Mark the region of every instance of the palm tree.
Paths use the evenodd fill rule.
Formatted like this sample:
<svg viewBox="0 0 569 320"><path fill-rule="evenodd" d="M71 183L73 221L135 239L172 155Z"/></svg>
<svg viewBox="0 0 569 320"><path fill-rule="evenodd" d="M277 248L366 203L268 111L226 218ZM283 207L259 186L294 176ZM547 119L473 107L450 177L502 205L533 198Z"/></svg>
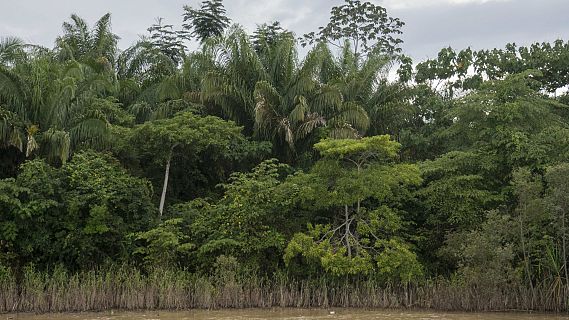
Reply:
<svg viewBox="0 0 569 320"><path fill-rule="evenodd" d="M1 114L0 129L2 141L1 143L4 147L13 146L29 155L37 148L37 143L34 136L37 131L37 125L28 120L29 118L40 116L40 111L37 105L42 100L41 93L41 87L45 85L44 80L47 80L40 73L50 66L45 62L40 65L39 60L32 66L31 61L21 62L12 66L4 65L0 65L0 108ZM36 73L36 77L24 77L23 73L33 71ZM4 49L2 56L6 56Z"/></svg>
<svg viewBox="0 0 569 320"><path fill-rule="evenodd" d="M370 126L365 133L369 135L390 134L396 136L400 133L400 129L415 115L411 103L410 90L402 83L388 81L387 74L394 61L392 56L388 56L372 51L364 57L356 56L348 43L343 48L339 56L335 58L330 52L325 60L325 64L320 75L320 81L338 87L341 91L346 104L357 106L365 111L370 119Z"/></svg>
<svg viewBox="0 0 569 320"><path fill-rule="evenodd" d="M213 64L212 59L201 52L195 52L185 55L180 67L164 52L146 40L142 39L119 55L117 73L120 100L136 118L138 123L170 116L179 111L186 110L190 105L201 104L201 94L202 78L211 68Z"/></svg>
<svg viewBox="0 0 569 320"><path fill-rule="evenodd" d="M237 123L244 126L244 131L248 134L252 134L254 125L255 103L253 94L257 82L268 79L268 74L259 56L252 46L248 35L241 28L235 27L228 31L225 37L210 38L203 46L203 54L210 57L213 62L209 72L205 75L202 85L202 102L207 105L212 105L220 110L216 113Z"/></svg>
<svg viewBox="0 0 569 320"><path fill-rule="evenodd" d="M254 96L255 102L255 133L259 136L274 142L276 148L283 147L288 149L289 161L296 151L296 142L306 136L316 128L325 125L325 119L320 115L313 112L310 104L319 84L315 80L314 75L320 63L318 51L313 49L299 65L294 39L288 38L280 41L274 46L274 50L268 53L265 61L269 76L267 80L258 81L255 86Z"/></svg>
<svg viewBox="0 0 569 320"><path fill-rule="evenodd" d="M108 12L100 18L95 24L93 28L90 28L84 19L75 14L70 17L71 21L63 23L63 28L64 34L56 39L56 47L59 57L62 61L75 60L88 64L96 70L111 70L115 67L118 50L117 45L119 37L111 31L111 16Z"/></svg>
<svg viewBox="0 0 569 320"><path fill-rule="evenodd" d="M420 127L424 122L426 118L417 110L417 103L411 103L414 95L413 90L404 84L399 82L389 82L384 79L380 83L371 97L369 103L365 105L366 109L372 120L373 125L368 130L369 135L391 134L398 142L402 130L413 126Z"/></svg>
<svg viewBox="0 0 569 320"><path fill-rule="evenodd" d="M102 74L85 64L73 60L61 63L56 60L53 52L47 50L28 54L28 59L11 67L0 66L0 106L2 106L2 144L16 146L29 157L36 149L49 160L53 162L63 163L67 160L72 150L83 147L103 147L107 140L109 132L109 120L112 116L108 108L103 110L95 102L113 91L115 87L106 74Z"/></svg>
<svg viewBox="0 0 569 320"><path fill-rule="evenodd" d="M357 136L366 130L369 122L366 112L360 105L351 101L345 101L340 88L334 84L327 84L319 81L331 53L324 44L319 45L309 52L303 61L299 62L295 39L290 32L281 32L272 37L270 42L263 43L262 48L253 46L248 35L235 26L223 37L208 39L203 48L203 55L213 61L202 85L202 103L217 106L220 110L220 115L244 126L246 132L259 138L272 141L276 150L286 149L287 155L279 155L291 161L297 152L297 145L306 140L319 128L326 127L327 134L333 137Z"/></svg>
<svg viewBox="0 0 569 320"><path fill-rule="evenodd" d="M25 59L26 55L25 49L26 45L21 39L13 37L9 37L5 38L0 38L0 66L11 66Z"/></svg>
<svg viewBox="0 0 569 320"><path fill-rule="evenodd" d="M117 62L118 95L119 99L124 105L130 107L132 113L145 120L148 120L150 109L160 101L157 92L159 83L163 81L177 72L177 63L147 39L143 38L132 46L120 53Z"/></svg>
<svg viewBox="0 0 569 320"><path fill-rule="evenodd" d="M14 147L23 152L25 143L24 142L26 137L23 129L24 125L16 114L0 106L0 149L2 149L10 147ZM29 149L26 153L31 153L35 147L33 143L29 143Z"/></svg>
<svg viewBox="0 0 569 320"><path fill-rule="evenodd" d="M269 62L269 81L260 81L256 84L255 93L256 106L255 111L256 132L261 136L272 141L278 146L283 146L288 149L289 159L297 152L297 143L313 134L317 128L326 127L329 136L338 138L348 136L354 136L366 129L369 124L366 112L357 104L345 101L340 89L336 86L319 82L317 76L330 52L323 43L317 46L307 54L302 63L298 63L295 40L291 37L279 41L274 50Z"/></svg>

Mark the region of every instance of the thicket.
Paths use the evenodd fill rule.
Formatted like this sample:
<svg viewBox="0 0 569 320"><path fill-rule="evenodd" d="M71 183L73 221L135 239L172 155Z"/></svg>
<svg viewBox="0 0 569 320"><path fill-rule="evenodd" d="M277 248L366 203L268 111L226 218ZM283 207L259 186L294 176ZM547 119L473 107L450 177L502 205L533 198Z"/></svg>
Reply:
<svg viewBox="0 0 569 320"><path fill-rule="evenodd" d="M125 50L119 50L107 13L92 27L73 14L52 49L24 43L16 38L2 38L0 45L0 311L47 311L155 308L301 306L429 307L458 310L497 310L520 309L567 310L568 277L569 149L569 99L565 92L569 83L569 43L562 41L479 51L443 49L436 58L415 64L400 48L403 22L371 3L350 0L332 9L329 24L300 38L276 22L262 24L250 35L227 17L221 0L210 0L198 8L185 7L182 31L158 20L147 36ZM199 40L199 50L188 51L186 43ZM397 70L397 79L388 78L389 70Z"/></svg>

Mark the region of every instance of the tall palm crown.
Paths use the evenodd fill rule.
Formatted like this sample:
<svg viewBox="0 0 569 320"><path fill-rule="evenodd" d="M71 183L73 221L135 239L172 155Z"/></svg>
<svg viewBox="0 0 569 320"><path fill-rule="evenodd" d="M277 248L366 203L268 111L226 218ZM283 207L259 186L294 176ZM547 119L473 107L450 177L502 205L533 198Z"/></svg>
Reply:
<svg viewBox="0 0 569 320"><path fill-rule="evenodd" d="M105 15L98 21L94 30L89 30L84 20L74 15L71 22L64 23L65 34L58 38L56 50L35 47L25 50L15 49L15 44L5 47L0 55L3 59L0 65L0 136L3 146L14 145L28 156L37 151L53 162L61 163L66 161L73 149L86 146L98 148L104 146L109 137L109 123L123 112L113 101L102 98L114 94L116 87L112 65L114 61L117 37L110 33L110 15ZM19 52L20 58L17 64L10 63L5 57L10 56L5 52Z"/></svg>
<svg viewBox="0 0 569 320"><path fill-rule="evenodd" d="M204 46L204 53L213 59L213 66L204 79L202 89L202 102L216 105L220 108L222 115L245 126L245 131L254 134L257 138L271 140L277 149L289 150L282 157L291 161L299 151L297 147L320 128L327 128L321 133L334 137L353 137L364 133L369 124L366 112L359 104L345 101L341 87L332 82L343 70L338 70L337 74L324 77L325 69L332 55L326 45L321 44L312 49L302 61L299 60L294 37L292 33L284 31L274 33L269 40L262 38L254 38L255 45L252 45L250 37L237 27L230 30L226 36L210 39Z"/></svg>
<svg viewBox="0 0 569 320"><path fill-rule="evenodd" d="M202 101L206 104L214 104L219 110L221 115L234 121L243 126L246 133L252 133L254 125L254 112L255 104L253 94L257 82L269 78L262 61L251 45L248 35L241 29L233 26L224 37L218 37L210 39L204 44L203 53L212 58L212 66L203 79L202 88Z"/></svg>
<svg viewBox="0 0 569 320"><path fill-rule="evenodd" d="M85 20L75 14L71 15L70 21L63 23L63 28L64 34L56 39L56 47L61 59L66 60L72 59L90 64L102 68L112 69L115 65L116 61L116 56L118 52L117 45L119 38L116 34L112 33L111 26L111 16L108 12L96 22L93 28L89 28Z"/></svg>
<svg viewBox="0 0 569 320"><path fill-rule="evenodd" d="M323 133L333 137L351 137L358 136L360 132L364 132L368 125L368 118L366 112L358 105L345 100L341 87L332 82L328 83L322 82L320 76L325 65L331 54L326 45L320 44L310 51L302 62L298 62L295 43L292 38L280 40L271 53L269 75L269 81L261 81L256 84L255 97L256 104L255 113L256 127L259 134L279 145L285 143L291 153L297 153L297 144L316 132L318 128L324 128Z"/></svg>

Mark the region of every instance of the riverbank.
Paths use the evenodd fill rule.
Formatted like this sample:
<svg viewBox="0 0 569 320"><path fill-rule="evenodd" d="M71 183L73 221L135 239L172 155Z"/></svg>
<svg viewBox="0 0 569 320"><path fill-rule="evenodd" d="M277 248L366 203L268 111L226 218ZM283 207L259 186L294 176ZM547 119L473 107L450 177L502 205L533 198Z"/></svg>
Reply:
<svg viewBox="0 0 569 320"><path fill-rule="evenodd" d="M514 284L506 288L481 288L456 284L446 280L426 281L420 285L397 286L381 285L372 281L347 281L326 279L292 280L280 275L271 280L252 276L242 279L230 274L206 277L179 270L156 270L145 274L136 269L122 267L99 271L92 271L71 274L62 269L57 269L52 272L39 272L27 267L19 276L4 272L0 277L0 313L23 312L45 313L54 312L73 312L119 310L174 310L240 308L334 308L381 308L427 309L451 311L536 311L559 312L567 311L568 293L565 287L537 286L532 290Z"/></svg>
<svg viewBox="0 0 569 320"><path fill-rule="evenodd" d="M194 320L249 319L256 319L289 320L294 319L313 320L318 319L383 320L427 320L434 319L457 320L522 320L526 319L539 320L569 320L569 315L559 315L535 313L469 313L422 311L382 310L347 309L289 309L275 308L277 309L197 310L174 312L153 311L141 312L117 312L83 313L31 314L11 314L6 316L14 320L100 320L116 319L127 320L151 319L170 320L181 320L190 319Z"/></svg>

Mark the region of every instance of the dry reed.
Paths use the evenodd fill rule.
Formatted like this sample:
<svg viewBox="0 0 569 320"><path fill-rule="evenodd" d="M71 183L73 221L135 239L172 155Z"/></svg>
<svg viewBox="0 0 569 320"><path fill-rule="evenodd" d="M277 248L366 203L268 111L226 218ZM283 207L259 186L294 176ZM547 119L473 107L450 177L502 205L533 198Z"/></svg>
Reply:
<svg viewBox="0 0 569 320"><path fill-rule="evenodd" d="M83 311L159 309L177 310L197 308L235 308L296 307L304 308L349 307L382 308L413 308L464 311L498 311L517 310L568 311L569 291L566 286L542 284L531 290L519 285L513 285L507 288L477 288L460 286L445 280L429 281L421 285L395 286L382 286L372 281L344 281L320 279L294 281L282 275L270 280L257 277L248 277L244 280L233 280L223 283L212 277L198 276L182 270L157 270L144 274L135 268L125 267L116 267L108 269L71 274L59 267L51 272L41 272L29 267L22 271L21 278L6 270L0 271L0 312L72 312Z"/></svg>

